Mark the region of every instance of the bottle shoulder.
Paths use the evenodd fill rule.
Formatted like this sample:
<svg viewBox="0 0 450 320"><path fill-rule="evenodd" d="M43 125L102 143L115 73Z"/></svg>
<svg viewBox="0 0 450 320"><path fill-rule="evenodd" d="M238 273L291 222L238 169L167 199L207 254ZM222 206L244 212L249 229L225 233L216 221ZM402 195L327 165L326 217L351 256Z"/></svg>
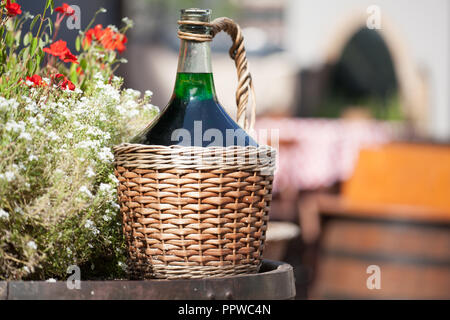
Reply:
<svg viewBox="0 0 450 320"><path fill-rule="evenodd" d="M173 94L169 102L151 124L132 140L133 143L164 145L207 146L257 145L255 141L235 122L222 106L216 97L211 73L178 73Z"/></svg>
<svg viewBox="0 0 450 320"><path fill-rule="evenodd" d="M162 112L137 138L133 139L134 143L168 145L201 146L205 147L214 146L225 146L238 145L245 146L252 145L257 146L257 143L234 121L217 100L193 100L187 101L176 99L172 99Z"/></svg>

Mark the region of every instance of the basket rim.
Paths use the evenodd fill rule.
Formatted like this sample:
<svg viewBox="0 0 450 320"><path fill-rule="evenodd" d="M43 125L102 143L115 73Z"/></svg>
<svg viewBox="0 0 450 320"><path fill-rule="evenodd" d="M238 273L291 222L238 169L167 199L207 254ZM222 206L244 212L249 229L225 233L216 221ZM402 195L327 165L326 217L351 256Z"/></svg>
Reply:
<svg viewBox="0 0 450 320"><path fill-rule="evenodd" d="M140 148L145 148L157 150L193 150L191 151L200 150L207 151L212 150L210 151L221 150L261 150L259 149L265 150L269 150L273 152L277 151L273 146L263 144L256 146L240 146L236 145L224 147L216 146L205 147L193 146L169 145L170 146L162 145L151 145L132 143L125 143L127 142L113 146L112 148L115 153L122 153L120 149L127 148L133 148L131 147Z"/></svg>
<svg viewBox="0 0 450 320"><path fill-rule="evenodd" d="M122 167L146 169L156 169L161 170L174 169L215 170L219 169L226 170L246 170L266 172L266 175L271 175L276 166L276 151L273 147L267 146L253 146L205 147L189 147L174 145L170 146L131 144L121 144L114 149L114 164Z"/></svg>

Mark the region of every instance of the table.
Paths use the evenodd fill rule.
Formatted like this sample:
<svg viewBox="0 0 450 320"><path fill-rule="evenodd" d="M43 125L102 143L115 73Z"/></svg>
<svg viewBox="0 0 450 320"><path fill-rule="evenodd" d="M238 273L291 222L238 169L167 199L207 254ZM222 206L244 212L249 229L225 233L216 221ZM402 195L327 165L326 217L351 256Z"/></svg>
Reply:
<svg viewBox="0 0 450 320"><path fill-rule="evenodd" d="M274 193L288 189L303 190L314 190L329 187L338 182L348 179L352 173L360 152L362 148L379 146L389 142L401 135L401 125L398 123L368 120L323 119L315 118L266 118L258 118L255 126L257 137L261 136L259 130L268 130L268 139L272 145L278 149L277 167L274 179Z"/></svg>

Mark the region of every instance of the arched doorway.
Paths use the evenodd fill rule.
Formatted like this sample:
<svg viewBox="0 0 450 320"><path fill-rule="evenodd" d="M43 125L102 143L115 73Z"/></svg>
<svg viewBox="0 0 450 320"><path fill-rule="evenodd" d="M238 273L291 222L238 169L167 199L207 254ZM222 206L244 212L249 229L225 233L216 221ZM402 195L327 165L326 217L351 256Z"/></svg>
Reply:
<svg viewBox="0 0 450 320"><path fill-rule="evenodd" d="M325 117L362 116L385 120L397 120L403 118L398 97L398 84L392 57L386 44L381 35L375 30L362 27L353 34L343 48L338 59L328 67L328 74L323 97L316 110L315 116Z"/></svg>
<svg viewBox="0 0 450 320"><path fill-rule="evenodd" d="M381 38L388 50L391 57L396 78L398 94L396 98L390 101L390 103L398 103L403 117L411 124L415 135L426 136L428 131L429 108L428 85L426 75L420 71L413 58L404 36L389 16L383 13L382 27L378 30L369 30L376 32ZM341 20L342 22L335 26L333 34L328 38L327 45L324 49L325 53L325 66L332 66L336 64L350 40L361 30L366 28L366 21L367 17L364 13L350 12L346 17Z"/></svg>
<svg viewBox="0 0 450 320"><path fill-rule="evenodd" d="M352 39L366 37L371 41L379 43L378 48L385 47L390 55L392 68L395 73L397 94L390 95L391 99L387 99L388 108L392 113L377 115L378 118L397 119L401 116L407 120L412 135L425 136L429 130L428 125L430 113L428 91L428 86L426 75L420 71L413 58L403 35L389 17L384 14L381 29L377 30L366 29L366 22L367 16L364 12L352 11L345 16L332 28L332 32L323 41L323 63L320 67L314 66L300 71L297 93L298 103L294 114L301 117L309 117L323 115L326 111L318 111L324 104L333 71ZM335 117L340 115L340 111L330 115ZM342 104L342 101L335 101L334 104ZM373 100L368 106L373 109ZM379 111L383 109L374 109Z"/></svg>

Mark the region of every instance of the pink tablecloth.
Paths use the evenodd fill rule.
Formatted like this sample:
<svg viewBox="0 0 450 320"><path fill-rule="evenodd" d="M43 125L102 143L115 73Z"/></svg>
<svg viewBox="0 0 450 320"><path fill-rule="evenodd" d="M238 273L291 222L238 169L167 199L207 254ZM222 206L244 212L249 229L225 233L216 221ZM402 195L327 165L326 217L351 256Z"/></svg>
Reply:
<svg viewBox="0 0 450 320"><path fill-rule="evenodd" d="M356 163L360 149L366 147L372 147L389 142L399 133L399 126L387 122L326 119L282 118L283 119L261 118L256 121L257 135L261 129L269 129L269 138L271 134L270 130L278 131L279 135L278 160L274 183L274 192L290 188L295 188L301 190L312 190L322 187L327 187L350 177Z"/></svg>

